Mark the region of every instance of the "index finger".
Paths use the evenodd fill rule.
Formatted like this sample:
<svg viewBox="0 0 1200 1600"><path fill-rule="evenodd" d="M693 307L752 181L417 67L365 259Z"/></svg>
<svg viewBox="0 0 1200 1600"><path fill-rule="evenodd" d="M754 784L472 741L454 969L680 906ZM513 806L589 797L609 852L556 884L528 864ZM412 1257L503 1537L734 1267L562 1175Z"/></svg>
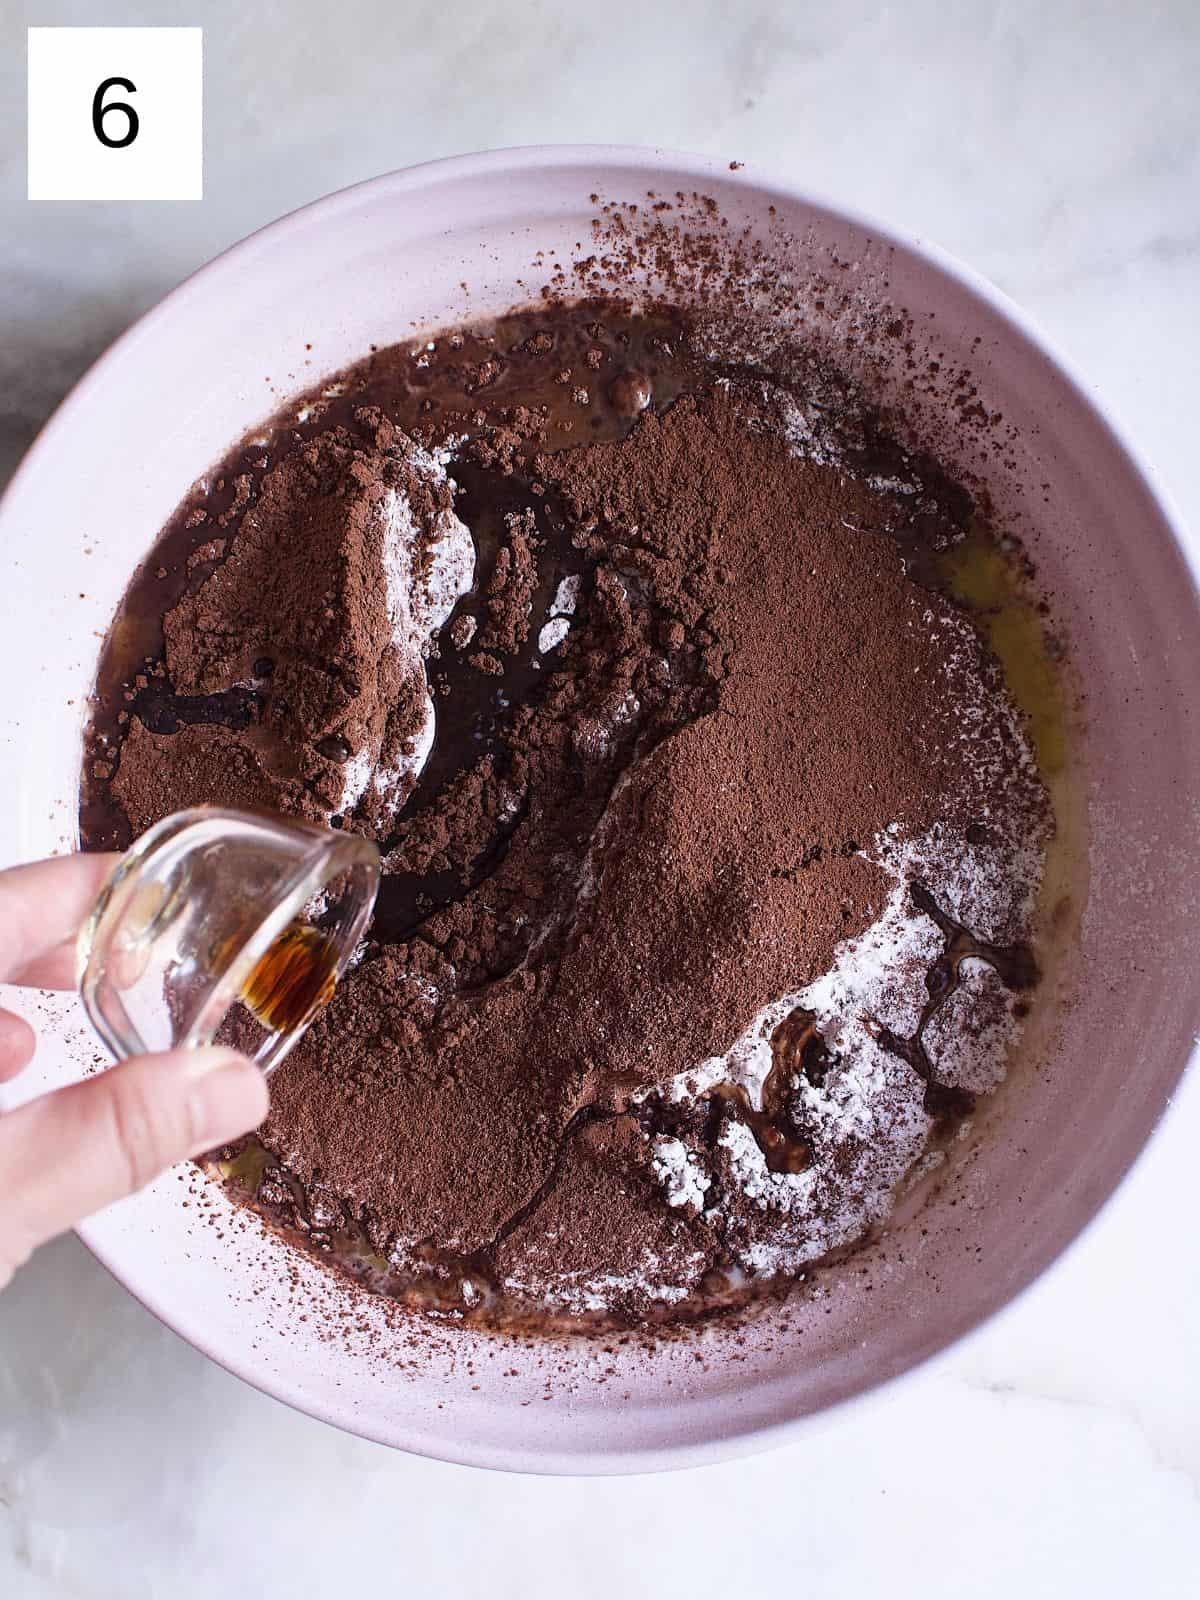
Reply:
<svg viewBox="0 0 1200 1600"><path fill-rule="evenodd" d="M109 853L82 853L53 858L0 871L0 980L47 987L74 987L74 938L120 856Z"/></svg>

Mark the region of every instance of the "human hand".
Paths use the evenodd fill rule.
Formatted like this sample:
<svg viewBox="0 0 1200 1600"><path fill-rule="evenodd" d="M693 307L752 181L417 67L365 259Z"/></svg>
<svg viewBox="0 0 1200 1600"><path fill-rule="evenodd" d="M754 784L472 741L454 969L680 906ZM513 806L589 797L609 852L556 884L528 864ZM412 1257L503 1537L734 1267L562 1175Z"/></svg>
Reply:
<svg viewBox="0 0 1200 1600"><path fill-rule="evenodd" d="M78 1084L54 1092L0 1116L0 1289L35 1247L96 1210L146 1184L164 1168L238 1136L261 1122L269 1106L263 1074L249 1061L225 1048L170 1051L131 1059ZM80 854L0 871L0 981L42 988L75 987L75 936L113 865L114 856ZM23 1019L0 1008L0 1083L14 1077L31 1060L37 1043L33 1030Z"/></svg>

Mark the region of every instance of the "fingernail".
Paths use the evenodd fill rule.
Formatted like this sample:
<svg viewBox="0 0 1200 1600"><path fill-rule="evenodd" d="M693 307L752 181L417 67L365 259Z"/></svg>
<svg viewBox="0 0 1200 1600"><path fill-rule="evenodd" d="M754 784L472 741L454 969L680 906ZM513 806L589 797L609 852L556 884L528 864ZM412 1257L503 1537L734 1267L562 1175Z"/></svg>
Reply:
<svg viewBox="0 0 1200 1600"><path fill-rule="evenodd" d="M188 1078L199 1079L234 1066L243 1067L254 1065L244 1057L226 1048L210 1046L188 1049L184 1054L184 1073Z"/></svg>
<svg viewBox="0 0 1200 1600"><path fill-rule="evenodd" d="M254 1064L242 1056L218 1048L190 1051L186 1074L195 1083L191 1092L193 1124L204 1147L208 1148L238 1137L259 1125L269 1110L269 1096L265 1078Z"/></svg>

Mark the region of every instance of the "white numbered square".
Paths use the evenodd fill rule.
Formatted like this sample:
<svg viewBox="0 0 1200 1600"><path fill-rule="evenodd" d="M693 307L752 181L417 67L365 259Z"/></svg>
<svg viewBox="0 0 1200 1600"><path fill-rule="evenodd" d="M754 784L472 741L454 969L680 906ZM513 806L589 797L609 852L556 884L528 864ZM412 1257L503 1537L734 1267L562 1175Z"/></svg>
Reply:
<svg viewBox="0 0 1200 1600"><path fill-rule="evenodd" d="M198 200L202 198L202 32L201 28L115 27L28 28L28 195L30 200Z"/></svg>

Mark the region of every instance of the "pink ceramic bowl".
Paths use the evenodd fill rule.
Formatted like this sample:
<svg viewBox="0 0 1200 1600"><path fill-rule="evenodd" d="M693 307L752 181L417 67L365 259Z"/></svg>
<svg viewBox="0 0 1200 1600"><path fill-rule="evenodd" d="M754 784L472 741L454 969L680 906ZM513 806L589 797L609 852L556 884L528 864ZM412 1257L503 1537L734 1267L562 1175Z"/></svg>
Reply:
<svg viewBox="0 0 1200 1600"><path fill-rule="evenodd" d="M0 644L0 731L9 779L0 790L0 839L10 862L71 846L80 728L98 645L131 571L188 485L279 398L366 351L461 315L499 310L534 293L547 270L532 263L538 249L569 259L587 238L595 194L619 200L694 190L712 196L733 227L749 227L799 279L837 257L926 330L947 359L969 368L987 410L1002 412L1015 431L1004 462L964 437L959 462L990 483L1004 523L1036 528L1032 548L1087 687L1088 729L1080 742L1091 812L1090 892L1079 953L1079 1002L1062 1016L1051 1058L1015 1095L1007 1118L931 1204L863 1258L874 1288L831 1274L820 1299L771 1310L735 1337L717 1327L657 1347L568 1342L550 1349L450 1331L405 1337L373 1303L331 1339L326 1275L253 1227L239 1228L215 1192L201 1222L176 1174L84 1226L84 1240L136 1296L197 1347L259 1387L325 1420L396 1446L457 1461L550 1472L620 1471L680 1465L767 1444L939 1352L1030 1284L1097 1213L1161 1118L1198 1031L1200 943L1195 907L1200 740L1191 706L1200 677L1200 628L1195 569L1160 494L1099 407L1015 308L988 285L938 252L756 173L648 150L569 148L506 152L452 160L378 179L311 205L236 246L175 291L99 361L38 438L0 508L7 608ZM60 1084L79 1074L96 1050L72 1002L44 1039L29 1090Z"/></svg>

